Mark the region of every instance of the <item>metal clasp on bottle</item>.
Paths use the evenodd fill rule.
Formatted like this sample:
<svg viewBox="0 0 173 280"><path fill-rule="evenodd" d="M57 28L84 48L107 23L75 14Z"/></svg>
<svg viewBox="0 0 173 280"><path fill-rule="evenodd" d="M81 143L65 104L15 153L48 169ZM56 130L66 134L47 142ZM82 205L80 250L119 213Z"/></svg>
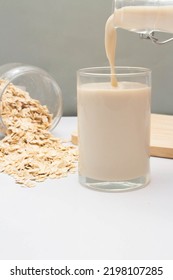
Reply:
<svg viewBox="0 0 173 280"><path fill-rule="evenodd" d="M149 39L155 44L162 45L170 42L173 41L173 38L171 38L161 41L157 38L155 36L155 31L152 31L148 33L140 33L139 35L141 39Z"/></svg>

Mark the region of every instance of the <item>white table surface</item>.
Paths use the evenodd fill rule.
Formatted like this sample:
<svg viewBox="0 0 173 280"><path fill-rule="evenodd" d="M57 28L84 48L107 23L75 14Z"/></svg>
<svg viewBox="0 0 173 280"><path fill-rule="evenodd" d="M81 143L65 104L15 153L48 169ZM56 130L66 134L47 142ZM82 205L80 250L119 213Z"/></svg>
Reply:
<svg viewBox="0 0 173 280"><path fill-rule="evenodd" d="M48 180L39 184L34 188L23 188L15 184L13 178L4 174L0 174L0 259L98 259L173 259L173 160L157 158L151 158L151 172L152 176L151 183L145 188L131 192L121 193L107 193L90 190L82 186L78 183L78 174L70 174L67 178ZM74 117L63 117L55 131L55 135L65 138L70 138L71 132L77 128L77 119Z"/></svg>

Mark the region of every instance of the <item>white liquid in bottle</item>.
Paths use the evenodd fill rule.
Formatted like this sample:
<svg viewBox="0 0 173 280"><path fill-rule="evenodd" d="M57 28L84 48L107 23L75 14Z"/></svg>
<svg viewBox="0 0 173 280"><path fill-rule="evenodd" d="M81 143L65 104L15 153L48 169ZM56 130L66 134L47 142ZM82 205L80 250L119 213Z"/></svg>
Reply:
<svg viewBox="0 0 173 280"><path fill-rule="evenodd" d="M132 31L145 33L153 31L160 31L173 33L173 6L169 5L171 6L126 6L119 9L115 9L114 18L114 26L123 28Z"/></svg>

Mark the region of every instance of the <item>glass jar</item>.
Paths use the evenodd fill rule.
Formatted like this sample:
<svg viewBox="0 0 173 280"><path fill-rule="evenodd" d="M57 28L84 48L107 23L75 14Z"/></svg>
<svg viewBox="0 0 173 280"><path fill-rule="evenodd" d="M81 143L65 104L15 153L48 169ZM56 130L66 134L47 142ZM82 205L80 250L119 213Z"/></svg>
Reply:
<svg viewBox="0 0 173 280"><path fill-rule="evenodd" d="M44 70L40 68L33 66L29 65L25 65L18 63L10 63L12 64L7 64L0 66L0 80L4 80L7 82L2 86L0 88L0 102L6 89L10 83L28 92L31 98L35 99L39 101L41 105L46 105L48 109L50 114L52 114L52 125L50 129L51 130L55 128L61 118L62 114L62 95L61 90L56 81ZM1 116L1 110L0 112L0 129L1 139L5 134L6 129Z"/></svg>
<svg viewBox="0 0 173 280"><path fill-rule="evenodd" d="M119 27L125 29L139 33L146 34L156 31L164 32L173 33L173 0L167 0L169 1L163 0L113 0L114 10L114 17L115 27Z"/></svg>

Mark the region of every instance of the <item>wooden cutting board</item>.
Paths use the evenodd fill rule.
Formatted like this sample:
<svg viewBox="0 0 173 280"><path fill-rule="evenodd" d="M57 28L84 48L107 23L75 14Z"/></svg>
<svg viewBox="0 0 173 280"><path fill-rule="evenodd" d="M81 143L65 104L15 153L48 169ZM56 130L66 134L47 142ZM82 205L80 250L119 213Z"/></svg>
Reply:
<svg viewBox="0 0 173 280"><path fill-rule="evenodd" d="M151 115L151 135L150 152L152 156L162 157L167 158L173 158L173 116L168 115L152 114Z"/></svg>
<svg viewBox="0 0 173 280"><path fill-rule="evenodd" d="M173 116L156 114L151 114L151 131L150 148L150 152L151 156L161 157L166 158L172 158L173 160ZM77 132L76 130L72 135L72 143L76 145L77 145L78 141L78 137Z"/></svg>

